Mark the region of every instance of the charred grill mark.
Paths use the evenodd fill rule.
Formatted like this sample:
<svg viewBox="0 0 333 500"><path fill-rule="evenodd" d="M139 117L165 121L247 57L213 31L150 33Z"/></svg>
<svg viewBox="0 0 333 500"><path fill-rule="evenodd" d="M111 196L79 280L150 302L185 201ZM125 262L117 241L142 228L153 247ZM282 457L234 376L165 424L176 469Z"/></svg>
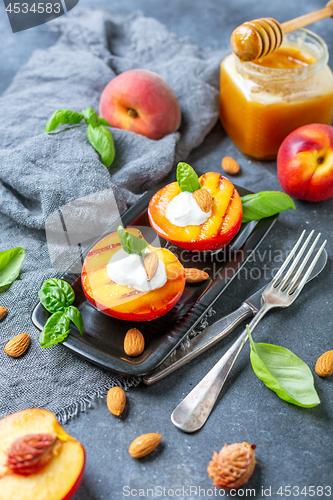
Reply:
<svg viewBox="0 0 333 500"><path fill-rule="evenodd" d="M225 220L226 216L231 205L233 201L234 197L236 193L236 189L234 187L233 193L229 201L229 203L223 216L221 220L221 223L216 234L220 234L221 230Z"/></svg>
<svg viewBox="0 0 333 500"><path fill-rule="evenodd" d="M206 179L207 173L203 174L203 176L201 177L201 181L200 182L201 186L203 186Z"/></svg>
<svg viewBox="0 0 333 500"><path fill-rule="evenodd" d="M113 249L121 246L120 242L118 243L111 244L109 245L95 250L91 250L87 255L87 257L98 254L98 253Z"/></svg>
<svg viewBox="0 0 333 500"><path fill-rule="evenodd" d="M95 267L90 269L86 269L85 272L85 274L90 275L88 274L92 274L92 273L101 269L106 268L106 265L101 265L103 266Z"/></svg>
<svg viewBox="0 0 333 500"><path fill-rule="evenodd" d="M127 298L143 293L137 290L133 290L133 291L123 294L121 294L121 298Z"/></svg>

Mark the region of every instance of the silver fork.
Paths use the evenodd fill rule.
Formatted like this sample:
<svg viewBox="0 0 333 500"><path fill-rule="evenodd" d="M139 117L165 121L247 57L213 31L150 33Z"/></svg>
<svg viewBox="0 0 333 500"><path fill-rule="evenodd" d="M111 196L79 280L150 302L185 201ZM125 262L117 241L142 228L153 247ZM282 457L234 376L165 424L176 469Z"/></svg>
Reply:
<svg viewBox="0 0 333 500"><path fill-rule="evenodd" d="M231 347L211 370L174 410L171 416L172 423L184 432L192 433L198 430L204 425L210 414L221 390L237 358L248 338L247 330L243 332ZM326 244L326 239L313 258L312 263L298 285L297 281L310 258L322 233L318 234L301 263L301 259L315 231L312 230L295 257L296 252L302 242L305 232L304 230L298 241L276 275L263 292L262 299L262 306L249 325L251 333L264 315L271 309L277 307L288 307L293 303L300 293L317 262ZM294 256L294 260L282 280L280 278ZM288 282L294 272L292 280Z"/></svg>

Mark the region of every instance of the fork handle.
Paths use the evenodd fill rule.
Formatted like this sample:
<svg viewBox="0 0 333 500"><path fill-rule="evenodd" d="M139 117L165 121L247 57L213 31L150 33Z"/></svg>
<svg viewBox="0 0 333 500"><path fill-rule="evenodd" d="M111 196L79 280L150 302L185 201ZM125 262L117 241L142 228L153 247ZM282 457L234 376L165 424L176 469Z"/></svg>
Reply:
<svg viewBox="0 0 333 500"><path fill-rule="evenodd" d="M171 419L174 425L184 432L191 433L197 431L204 425L212 410L222 388L237 358L248 338L247 330L244 330L235 342L217 363L199 383L184 399L176 408L171 415ZM265 303L250 323L249 328L251 333L270 307Z"/></svg>

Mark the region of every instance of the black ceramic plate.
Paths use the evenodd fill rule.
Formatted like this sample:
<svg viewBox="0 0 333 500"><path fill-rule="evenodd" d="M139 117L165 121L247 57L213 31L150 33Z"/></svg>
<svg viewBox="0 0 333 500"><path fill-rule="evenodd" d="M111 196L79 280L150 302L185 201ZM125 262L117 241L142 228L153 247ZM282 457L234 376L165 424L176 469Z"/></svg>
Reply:
<svg viewBox="0 0 333 500"><path fill-rule="evenodd" d="M81 287L80 275L73 273L70 268L62 278L73 286L76 297L75 304L81 311L84 324L84 332L82 337L73 325L71 333L63 343L66 347L94 363L126 375L144 376L158 366L177 346L182 340L198 323L212 304L216 301L265 237L276 220L276 216L242 225L238 234L226 248L214 253L193 253L182 250L162 240L162 244L174 252L185 267L201 268L208 272L212 279L197 284L187 285L180 300L172 310L161 318L148 322L137 323L114 319L95 309L85 297ZM169 182L165 180L160 186L146 194L121 217L124 226L134 225L147 227L143 232L147 241L152 241L156 235L149 225L147 214L148 203L155 192ZM145 335L145 349L141 357L129 358L123 351L123 342L126 331L135 326ZM39 302L32 312L32 321L38 330L42 329L49 315ZM251 192L236 186L238 192L242 196ZM117 227L110 227L110 233Z"/></svg>

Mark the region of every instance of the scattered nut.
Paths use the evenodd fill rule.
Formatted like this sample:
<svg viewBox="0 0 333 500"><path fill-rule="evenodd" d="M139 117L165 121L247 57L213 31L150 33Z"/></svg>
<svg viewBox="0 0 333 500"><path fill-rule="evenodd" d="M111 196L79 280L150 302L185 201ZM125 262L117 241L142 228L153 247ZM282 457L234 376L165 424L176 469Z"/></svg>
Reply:
<svg viewBox="0 0 333 500"><path fill-rule="evenodd" d="M333 372L333 350L330 350L321 355L318 359L316 363L315 370L318 375L322 377L326 377L330 376Z"/></svg>
<svg viewBox="0 0 333 500"><path fill-rule="evenodd" d="M227 173L231 175L235 175L236 174L240 171L240 167L236 160L235 160L231 157L227 156L223 158L222 161L221 165L223 170Z"/></svg>
<svg viewBox="0 0 333 500"><path fill-rule="evenodd" d="M0 306L0 320L5 316L7 312L7 308Z"/></svg>
<svg viewBox="0 0 333 500"><path fill-rule="evenodd" d="M236 443L229 445L225 444L218 454L215 450L213 456L213 457L207 468L208 475L213 479L215 488L218 486L226 490L236 489L248 482L254 470L256 464L255 453L254 451L256 447L254 444L251 445L246 442L242 443Z"/></svg>
<svg viewBox="0 0 333 500"><path fill-rule="evenodd" d="M209 275L205 272L199 269L193 268L185 268L185 272L186 282L189 283L197 283L208 279Z"/></svg>
<svg viewBox="0 0 333 500"><path fill-rule="evenodd" d="M141 458L147 455L153 451L159 444L161 440L162 436L156 433L149 433L140 436L133 441L129 447L128 451L133 458Z"/></svg>
<svg viewBox="0 0 333 500"><path fill-rule="evenodd" d="M200 188L202 189L198 189L193 193L193 197L199 207L203 212L208 213L212 208L212 198L210 192L205 188Z"/></svg>
<svg viewBox="0 0 333 500"><path fill-rule="evenodd" d="M159 266L159 260L158 255L154 252L150 252L144 257L143 262L143 264L146 272L148 281L150 282L153 277L155 276Z"/></svg>
<svg viewBox="0 0 333 500"><path fill-rule="evenodd" d="M141 332L135 328L131 328L126 334L124 341L124 350L127 355L132 357L139 356L144 351L145 345L145 341L143 336Z"/></svg>
<svg viewBox="0 0 333 500"><path fill-rule="evenodd" d="M49 463L58 450L61 445L61 442L56 434L33 434L20 437L13 442L8 452L7 461L6 466L16 474L27 475L34 474L38 472Z"/></svg>
<svg viewBox="0 0 333 500"><path fill-rule="evenodd" d="M4 349L4 352L8 355L12 357L18 357L22 355L27 349L30 343L30 338L29 334L25 333L23 333L16 336L9 341L6 345Z"/></svg>
<svg viewBox="0 0 333 500"><path fill-rule="evenodd" d="M113 387L108 391L107 398L107 405L110 412L114 415L119 416L123 411L125 407L126 403L126 397L125 393L123 389L119 387Z"/></svg>

